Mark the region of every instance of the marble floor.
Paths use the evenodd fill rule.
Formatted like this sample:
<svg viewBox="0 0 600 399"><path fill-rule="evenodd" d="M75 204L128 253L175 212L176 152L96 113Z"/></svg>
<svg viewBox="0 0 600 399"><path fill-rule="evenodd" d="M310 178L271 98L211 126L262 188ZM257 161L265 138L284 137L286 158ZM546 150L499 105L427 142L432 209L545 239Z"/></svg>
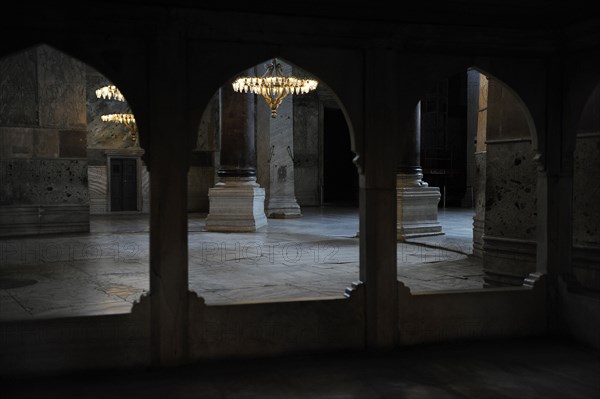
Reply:
<svg viewBox="0 0 600 399"><path fill-rule="evenodd" d="M7 378L0 376L3 398L129 398L159 398L288 399L345 398L374 399L390 398L439 399L547 399L551 398L588 399L600 399L600 358L598 352L571 342L546 338L534 337L529 339L507 340L473 341L403 347L382 353L365 351L313 355L303 354L257 359L206 361L181 367L126 370L85 371L54 375L31 375Z"/></svg>
<svg viewBox="0 0 600 399"><path fill-rule="evenodd" d="M296 219L269 219L268 225L253 233L214 233L204 231L205 214L189 214L189 288L203 297L208 304L332 297L342 297L345 289L359 276L358 213L356 208L344 207L303 208L303 217ZM91 233L0 239L0 320L41 318L129 312L134 301L149 288L148 215L92 216ZM482 288L483 274L480 262L468 256L472 250L472 209L440 209L439 216L445 235L414 239L398 244L398 276L413 292L422 291Z"/></svg>

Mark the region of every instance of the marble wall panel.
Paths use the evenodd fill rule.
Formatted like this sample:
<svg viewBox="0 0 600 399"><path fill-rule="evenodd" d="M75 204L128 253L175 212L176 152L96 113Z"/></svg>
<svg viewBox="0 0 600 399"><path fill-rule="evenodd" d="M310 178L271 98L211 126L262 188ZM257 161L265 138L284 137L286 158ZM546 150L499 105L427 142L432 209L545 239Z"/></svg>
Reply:
<svg viewBox="0 0 600 399"><path fill-rule="evenodd" d="M492 288L477 290L460 290L416 293L412 294L402 283L398 283L398 337L400 345L411 345L444 341L478 339L482 337L520 337L530 335L536 336L545 333L547 325L545 285L535 277L532 277L533 287L529 288L520 287L496 289Z"/></svg>
<svg viewBox="0 0 600 399"><path fill-rule="evenodd" d="M256 110L256 152L257 156L256 163L256 173L257 183L268 192L271 179L271 163L275 150L271 143L270 135L271 117L271 112L269 107L263 99L257 97Z"/></svg>
<svg viewBox="0 0 600 399"><path fill-rule="evenodd" d="M320 143L319 110L320 108L318 96L309 94L294 97L294 114L293 118L294 128L294 170L295 176L294 183L295 193L299 206L319 206L321 194L320 179Z"/></svg>
<svg viewBox="0 0 600 399"><path fill-rule="evenodd" d="M474 186L474 204L475 214L473 218L473 255L476 257L481 258L483 249L483 237L485 221L485 193L486 171L486 152L477 152L474 157L475 167L473 182Z"/></svg>
<svg viewBox="0 0 600 399"><path fill-rule="evenodd" d="M89 202L87 170L87 160L53 160L31 159L29 160L6 160L0 161L0 171L2 182L2 188L0 202L4 205L19 205L42 204L85 204Z"/></svg>
<svg viewBox="0 0 600 399"><path fill-rule="evenodd" d="M536 241L537 199L536 195L537 169L533 160L534 154L530 141L509 141L503 142L488 142L486 156L485 209L483 244L483 266L485 274L484 278L485 286L521 285L528 274L536 271Z"/></svg>
<svg viewBox="0 0 600 399"><path fill-rule="evenodd" d="M90 214L103 214L108 212L108 185L107 166L94 166L88 165L88 182L90 201Z"/></svg>
<svg viewBox="0 0 600 399"><path fill-rule="evenodd" d="M3 216L0 225L5 233L36 234L69 231L87 231L89 227L89 198L86 153L86 127L85 66L71 57L48 46L42 45L1 60L0 65L0 157L0 203L3 207ZM28 214L37 214L34 222L28 219Z"/></svg>
<svg viewBox="0 0 600 399"><path fill-rule="evenodd" d="M494 79L489 79L488 84L488 98L487 102L488 108L486 126L486 140L529 139L531 135L527 117L525 110L521 102L509 88L503 83Z"/></svg>
<svg viewBox="0 0 600 399"><path fill-rule="evenodd" d="M219 151L219 140L220 118L219 102L220 104L219 90L213 96L207 105L203 113L198 129L198 133L196 145L196 150L205 151Z"/></svg>
<svg viewBox="0 0 600 399"><path fill-rule="evenodd" d="M33 154L33 148L35 132L35 129L30 128L10 127L0 127L0 159L31 158Z"/></svg>
<svg viewBox="0 0 600 399"><path fill-rule="evenodd" d="M33 158L58 158L60 151L60 135L58 130L52 129L35 129L33 148ZM80 157L86 157L84 155Z"/></svg>
<svg viewBox="0 0 600 399"><path fill-rule="evenodd" d="M47 127L85 129L86 125L86 102L85 65L77 60L48 46L39 46L37 49L38 61L37 65L40 126Z"/></svg>
<svg viewBox="0 0 600 399"><path fill-rule="evenodd" d="M487 149L485 200L485 235L507 237L530 240L535 240L536 234L537 208L536 192L537 170L533 160L534 152L529 141L488 144Z"/></svg>
<svg viewBox="0 0 600 399"><path fill-rule="evenodd" d="M576 142L574 162L573 197L573 241L574 245L585 245L600 246L600 185L598 184L600 173L600 132L595 134L579 135Z"/></svg>
<svg viewBox="0 0 600 399"><path fill-rule="evenodd" d="M270 145L273 150L270 162L270 181L268 193L268 197L294 197L294 175L293 152L294 148L293 137L293 103L291 98L287 98L281 104L278 109L276 118L270 118ZM285 71L286 74L291 72Z"/></svg>
<svg viewBox="0 0 600 399"><path fill-rule="evenodd" d="M600 291L600 186L597 181L600 174L600 132L589 132L578 134L574 155L573 198L573 243L572 258L573 272L578 281L585 287L592 290ZM590 121L588 126L593 126L593 122ZM598 114L592 112L588 114Z"/></svg>
<svg viewBox="0 0 600 399"><path fill-rule="evenodd" d="M85 158L87 155L87 131L60 131L59 134L60 143L59 154L61 158Z"/></svg>
<svg viewBox="0 0 600 399"><path fill-rule="evenodd" d="M0 60L0 126L39 126L38 111L37 61L37 54L35 50L27 50Z"/></svg>
<svg viewBox="0 0 600 399"><path fill-rule="evenodd" d="M193 166L189 168L188 177L188 211L201 212L208 212L209 208L209 200L208 193L210 188L215 185L213 167L203 167Z"/></svg>
<svg viewBox="0 0 600 399"><path fill-rule="evenodd" d="M142 164L141 171L141 175L142 207L142 213L150 213L150 174L148 170L146 165Z"/></svg>
<svg viewBox="0 0 600 399"><path fill-rule="evenodd" d="M210 100L203 112L198 129L198 133L195 150L199 156L196 160L196 164L192 164L188 173L188 210L195 212L208 212L209 206L208 190L216 184L216 171L219 165L214 162L214 152L220 150L220 93L218 90Z"/></svg>

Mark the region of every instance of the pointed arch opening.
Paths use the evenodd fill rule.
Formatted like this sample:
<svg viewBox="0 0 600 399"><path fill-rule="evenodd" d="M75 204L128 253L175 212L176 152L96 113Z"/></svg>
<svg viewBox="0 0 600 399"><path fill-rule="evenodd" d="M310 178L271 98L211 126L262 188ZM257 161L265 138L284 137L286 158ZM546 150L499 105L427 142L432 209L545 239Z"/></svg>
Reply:
<svg viewBox="0 0 600 399"><path fill-rule="evenodd" d="M485 287L520 285L529 274L536 271L537 178L537 137L532 118L527 108L516 92L499 79L481 68L474 66L433 84L431 88L420 100L420 165L422 169L422 180L432 194L437 190L437 204L422 205L421 213L429 216L426 221L431 233L399 237L398 252L398 278L414 291L426 291L456 289L477 289ZM399 222L409 227L413 220ZM425 206L433 209L423 211Z"/></svg>
<svg viewBox="0 0 600 399"><path fill-rule="evenodd" d="M345 290L357 278L359 270L358 218L358 174L352 147L353 130L343 105L332 89L318 77L284 58L276 57L274 61L281 64L283 74L319 81L316 90L303 94L288 95L280 104L274 117L267 101L259 95L233 92L232 82L240 76L262 76L272 58L242 70L222 83L205 107L199 122L188 179L190 278L190 290L197 292L209 304L221 304L245 301L269 301L299 299L343 298Z"/></svg>

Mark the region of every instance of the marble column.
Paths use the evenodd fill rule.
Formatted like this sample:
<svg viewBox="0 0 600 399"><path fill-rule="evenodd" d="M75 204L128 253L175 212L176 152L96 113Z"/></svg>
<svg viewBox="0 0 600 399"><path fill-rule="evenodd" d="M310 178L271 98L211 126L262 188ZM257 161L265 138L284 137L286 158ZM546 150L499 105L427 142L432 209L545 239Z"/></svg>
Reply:
<svg viewBox="0 0 600 399"><path fill-rule="evenodd" d="M474 202L475 213L473 219L473 256L479 258L483 258L483 239L485 223L486 187L486 158L487 148L486 143L487 121L487 113L488 79L484 74L477 73L478 82L477 101L473 106L475 106L477 115L477 119L475 132L476 136L475 159L476 166L474 176Z"/></svg>
<svg viewBox="0 0 600 399"><path fill-rule="evenodd" d="M399 164L397 168L396 188L397 192L397 239L402 240L417 237L443 234L441 226L438 221L438 205L441 195L438 187L429 187L427 183L422 180L423 175L420 163L420 123L421 115L419 102L416 107L414 117L409 120L399 140Z"/></svg>
<svg viewBox="0 0 600 399"><path fill-rule="evenodd" d="M209 189L209 212L206 222L206 229L210 231L233 232L247 232L254 231L267 224L264 208L265 190L256 182L256 152L255 133L256 97L252 94L235 93L231 87L231 82L227 82L220 90L221 104L221 136L220 167L217 174L219 180L214 188ZM251 70L246 74L252 74Z"/></svg>
<svg viewBox="0 0 600 399"><path fill-rule="evenodd" d="M399 96L385 95L382 102L381 93L391 93L388 87L402 87L396 80L400 62L396 52L377 48L367 50L364 74L365 122L365 144L359 152L360 156L357 160L359 167L359 200L360 222L359 249L360 256L359 271L360 282L364 283L365 300L364 304L366 347L370 350L384 350L396 348L399 325L398 317L397 244L395 238L395 221L393 216L395 211L395 153L398 136L395 110L399 108L398 100Z"/></svg>
<svg viewBox="0 0 600 399"><path fill-rule="evenodd" d="M257 178L260 185L265 188L266 195L265 204L265 211L268 218L292 218L301 217L301 210L296 200L294 185L294 112L292 95L287 97L277 109L277 116L273 119L269 105L261 98L257 98L257 111L256 115L259 159ZM292 74L292 69L290 65L281 63L285 75ZM257 74L262 74L262 71L257 71Z"/></svg>
<svg viewBox="0 0 600 399"><path fill-rule="evenodd" d="M483 232L483 258L484 286L521 286L530 273L536 272L537 240L537 185L538 165L536 151L533 147L527 112L513 93L501 82L495 79L488 79L488 89L486 124L485 187L485 210Z"/></svg>

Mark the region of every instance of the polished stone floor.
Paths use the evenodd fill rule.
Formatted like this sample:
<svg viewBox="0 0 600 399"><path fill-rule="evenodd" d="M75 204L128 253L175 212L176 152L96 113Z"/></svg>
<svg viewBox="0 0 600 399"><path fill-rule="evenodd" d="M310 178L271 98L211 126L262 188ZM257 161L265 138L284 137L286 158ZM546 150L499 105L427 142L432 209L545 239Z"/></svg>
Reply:
<svg viewBox="0 0 600 399"><path fill-rule="evenodd" d="M303 217L296 219L270 219L268 225L253 233L214 233L204 231L205 214L189 214L189 288L204 298L207 304L215 304L307 298L342 297L345 289L359 276L358 215L356 208L343 207L303 208ZM129 312L134 301L149 288L148 215L92 216L91 233L0 239L0 319L24 319ZM444 230L444 235L415 239L397 245L398 276L413 292L420 291L482 288L483 276L480 262L468 256L472 250L472 209L440 209L439 218Z"/></svg>
<svg viewBox="0 0 600 399"><path fill-rule="evenodd" d="M52 375L0 377L2 397L7 399L28 398L108 398L181 399L185 398L264 399L314 399L318 398L339 399L351 398L366 399L398 398L421 399L509 399L600 399L600 357L598 352L571 342L546 338L527 339L459 342L399 348L385 353L351 352L313 355L303 354L273 358L208 361L179 368L163 369L112 370Z"/></svg>

